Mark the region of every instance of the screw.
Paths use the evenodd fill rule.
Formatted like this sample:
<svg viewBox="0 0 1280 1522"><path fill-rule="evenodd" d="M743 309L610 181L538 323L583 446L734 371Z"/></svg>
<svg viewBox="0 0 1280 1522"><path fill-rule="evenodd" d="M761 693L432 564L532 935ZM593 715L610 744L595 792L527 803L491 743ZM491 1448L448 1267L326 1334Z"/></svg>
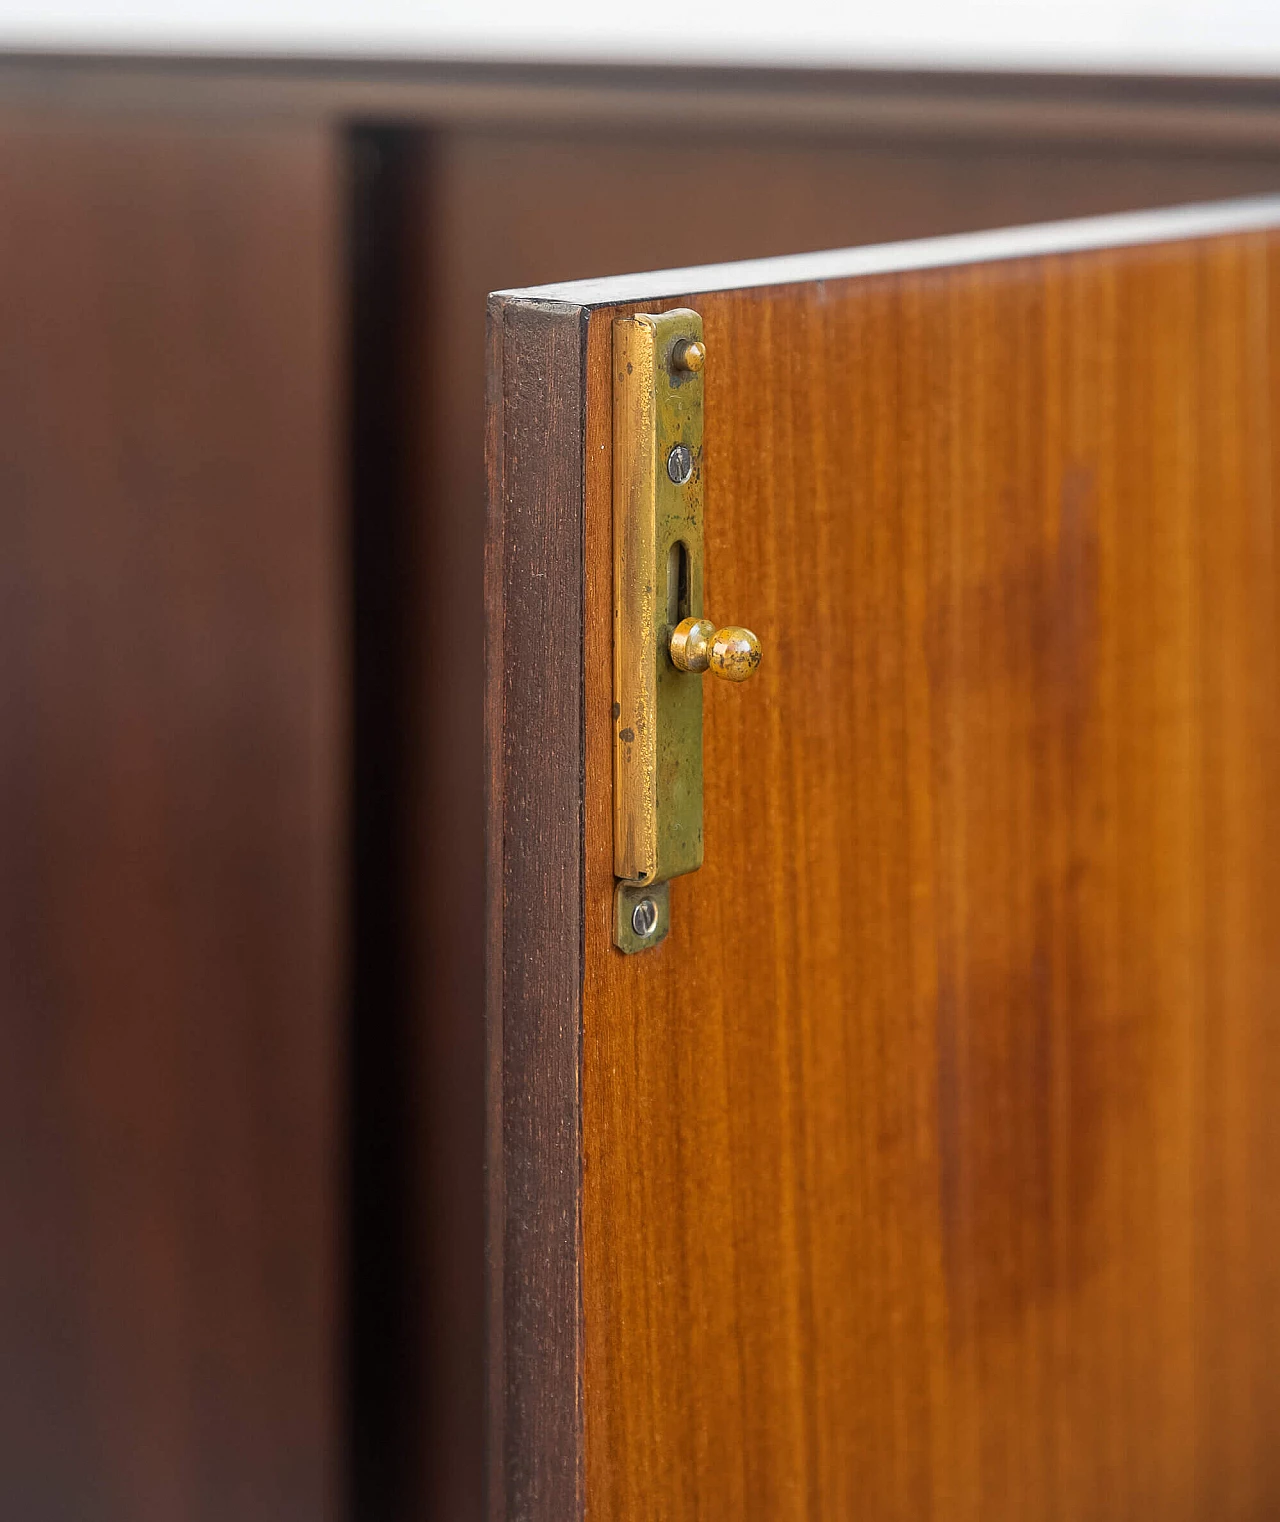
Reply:
<svg viewBox="0 0 1280 1522"><path fill-rule="evenodd" d="M672 482L678 485L686 483L692 474L693 462L691 450L684 444L677 444L670 451L667 461L667 472Z"/></svg>
<svg viewBox="0 0 1280 1522"><path fill-rule="evenodd" d="M647 938L655 931L658 921L658 908L653 899L645 898L635 905L632 915L632 926L636 935L641 938Z"/></svg>

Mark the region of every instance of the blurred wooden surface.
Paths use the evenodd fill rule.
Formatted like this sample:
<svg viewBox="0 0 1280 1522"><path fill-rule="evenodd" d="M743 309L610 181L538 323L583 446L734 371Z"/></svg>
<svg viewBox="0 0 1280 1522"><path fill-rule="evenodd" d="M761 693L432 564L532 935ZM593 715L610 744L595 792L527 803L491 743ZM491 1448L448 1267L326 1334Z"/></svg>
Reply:
<svg viewBox="0 0 1280 1522"><path fill-rule="evenodd" d="M0 1511L22 1519L312 1521L338 1515L345 827L346 627L341 516L339 184L335 135L304 124L83 121L9 114L0 121L0 645L0 1238Z"/></svg>
<svg viewBox="0 0 1280 1522"><path fill-rule="evenodd" d="M1280 236L1258 235L690 298L707 325L707 606L755 628L767 654L755 683L706 692L706 866L672 885L672 935L653 953L624 958L611 947L610 308L592 314L587 403L586 726L581 1265L586 1514L594 1518L1118 1519L1265 1519L1280 1508L1280 1149L1277 948L1280 944L1280 656L1277 651Z"/></svg>
<svg viewBox="0 0 1280 1522"><path fill-rule="evenodd" d="M879 68L796 68L531 62L504 63L358 57L19 52L0 55L0 93L13 102L44 106L169 113L298 115L413 128L470 127L519 135L548 128L639 134L667 130L680 121L695 133L760 140L775 136L893 141L996 142L1111 149L1122 143L1175 154L1276 152L1280 147L1280 83L1265 74L1253 77Z"/></svg>

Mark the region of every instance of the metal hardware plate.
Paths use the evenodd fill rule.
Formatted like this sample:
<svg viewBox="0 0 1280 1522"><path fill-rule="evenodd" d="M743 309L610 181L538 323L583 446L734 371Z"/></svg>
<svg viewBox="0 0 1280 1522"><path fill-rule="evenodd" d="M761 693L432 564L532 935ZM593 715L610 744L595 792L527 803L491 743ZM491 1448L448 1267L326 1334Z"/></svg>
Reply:
<svg viewBox="0 0 1280 1522"><path fill-rule="evenodd" d="M615 875L629 884L651 885L697 869L703 861L702 684L677 670L668 654L671 631L684 618L701 616L703 607L703 374L679 366L680 347L703 339L702 321L697 313L683 308L656 316L641 313L614 323L614 719ZM652 937L624 951L655 944Z"/></svg>
<svg viewBox="0 0 1280 1522"><path fill-rule="evenodd" d="M670 927L669 887L666 883L644 886L619 881L615 891L615 917L614 940L620 951L631 953L652 949L664 940Z"/></svg>

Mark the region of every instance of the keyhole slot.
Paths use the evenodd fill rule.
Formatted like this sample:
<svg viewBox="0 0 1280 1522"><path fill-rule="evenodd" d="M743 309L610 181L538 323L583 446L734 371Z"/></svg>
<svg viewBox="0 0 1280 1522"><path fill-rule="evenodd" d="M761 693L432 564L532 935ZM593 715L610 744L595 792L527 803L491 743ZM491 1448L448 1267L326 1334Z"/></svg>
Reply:
<svg viewBox="0 0 1280 1522"><path fill-rule="evenodd" d="M690 601L690 560L688 548L684 541L678 540L671 545L668 557L667 578L667 622L672 629L683 620L691 616Z"/></svg>

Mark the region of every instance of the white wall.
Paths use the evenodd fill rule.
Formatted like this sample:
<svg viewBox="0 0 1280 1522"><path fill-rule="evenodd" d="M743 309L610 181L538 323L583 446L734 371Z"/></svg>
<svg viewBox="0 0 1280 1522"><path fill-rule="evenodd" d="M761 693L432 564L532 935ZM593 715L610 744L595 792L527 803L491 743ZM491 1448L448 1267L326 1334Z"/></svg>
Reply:
<svg viewBox="0 0 1280 1522"><path fill-rule="evenodd" d="M967 0L635 0L550 0L542 5L519 0L0 0L0 46L399 54L407 56L705 61L811 64L884 63L1280 74L1280 0ZM668 22L679 26L679 42L661 28Z"/></svg>

